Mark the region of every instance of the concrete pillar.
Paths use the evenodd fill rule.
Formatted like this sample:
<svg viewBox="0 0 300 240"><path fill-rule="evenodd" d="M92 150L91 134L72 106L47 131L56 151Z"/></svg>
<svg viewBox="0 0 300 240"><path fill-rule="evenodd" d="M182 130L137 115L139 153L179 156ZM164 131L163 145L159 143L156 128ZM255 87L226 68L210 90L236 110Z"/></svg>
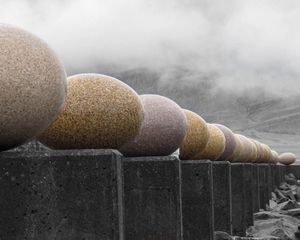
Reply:
<svg viewBox="0 0 300 240"><path fill-rule="evenodd" d="M260 200L259 183L259 179L258 166L259 165L255 164L253 166L253 212L255 213L259 211L260 207Z"/></svg>
<svg viewBox="0 0 300 240"><path fill-rule="evenodd" d="M244 215L245 210L244 191L244 186L245 182L243 181L244 173L244 167L242 163L235 163L231 164L231 176L232 198L232 229L233 235L240 236L245 236L246 229L245 218L245 213Z"/></svg>
<svg viewBox="0 0 300 240"><path fill-rule="evenodd" d="M181 205L180 182L180 161L175 157L169 157L150 157L128 158L123 158L124 180L123 178L124 190L124 232L125 240L163 240L168 239L181 240L182 235L181 230Z"/></svg>
<svg viewBox="0 0 300 240"><path fill-rule="evenodd" d="M30 153L6 152L0 153L0 224L0 239L25 239L29 240L48 239L56 239L60 240L71 239L77 240L82 239L123 239L122 232L122 208L121 173L122 169L120 157L116 152L109 150L76 150L72 151L53 151L49 153Z"/></svg>
<svg viewBox="0 0 300 240"><path fill-rule="evenodd" d="M215 231L221 231L226 232L231 235L232 233L232 221L231 190L231 168L229 162L221 162L223 161L218 162L212 162L213 170L213 186L214 208L214 227Z"/></svg>
<svg viewBox="0 0 300 240"><path fill-rule="evenodd" d="M213 188L212 165L210 161L198 160L190 160L188 161L181 161L181 171L182 202L182 210L183 232L183 240L193 240L197 239L206 240L213 240L214 227L213 198Z"/></svg>

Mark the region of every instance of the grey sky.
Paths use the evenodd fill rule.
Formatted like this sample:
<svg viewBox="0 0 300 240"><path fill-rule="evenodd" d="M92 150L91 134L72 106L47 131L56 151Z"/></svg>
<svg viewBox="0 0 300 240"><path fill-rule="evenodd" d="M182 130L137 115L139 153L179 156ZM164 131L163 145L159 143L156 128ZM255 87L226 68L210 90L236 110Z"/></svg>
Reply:
<svg viewBox="0 0 300 240"><path fill-rule="evenodd" d="M224 1L208 0L132 0L128 1L120 0L72 0L58 1L0 0L0 22L15 24L35 33L41 37L51 45L61 57L68 69L89 69L96 66L100 73L102 67L112 65L124 70L140 67L144 67L164 73L169 69L178 66L182 67L198 75L213 75L220 87L242 89L247 87L258 86L266 88L275 93L286 95L293 93L300 93L300 1L296 0L281 1L277 0L228 0ZM187 78L186 81L197 81L197 78Z"/></svg>

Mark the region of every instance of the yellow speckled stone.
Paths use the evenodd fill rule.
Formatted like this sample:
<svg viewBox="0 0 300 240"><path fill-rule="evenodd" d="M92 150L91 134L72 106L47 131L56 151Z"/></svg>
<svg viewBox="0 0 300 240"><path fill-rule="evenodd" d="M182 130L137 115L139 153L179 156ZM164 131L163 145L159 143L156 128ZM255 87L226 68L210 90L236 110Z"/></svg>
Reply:
<svg viewBox="0 0 300 240"><path fill-rule="evenodd" d="M242 149L242 143L239 137L235 134L234 134L236 145L232 155L227 159L227 161L234 162L238 162L239 157Z"/></svg>
<svg viewBox="0 0 300 240"><path fill-rule="evenodd" d="M271 150L271 156L272 154L271 161L273 164L277 164L279 161L279 155L275 150Z"/></svg>
<svg viewBox="0 0 300 240"><path fill-rule="evenodd" d="M242 145L240 153L237 159L235 159L239 162L251 162L255 160L254 158L256 158L256 151L254 147L254 144L246 137L242 135L238 134L235 135L238 136L240 138Z"/></svg>
<svg viewBox="0 0 300 240"><path fill-rule="evenodd" d="M66 75L63 65L54 52L45 42L32 34L19 28L8 25L0 24L0 151L15 147L24 143L35 137L46 129L56 118L62 109L64 104L66 93Z"/></svg>
<svg viewBox="0 0 300 240"><path fill-rule="evenodd" d="M224 151L225 149L225 137L222 131L216 126L212 124L207 124L209 132L209 140L207 144L207 145L203 151L195 155L195 156L191 158L197 160L206 159L211 160L213 161L219 158Z"/></svg>
<svg viewBox="0 0 300 240"><path fill-rule="evenodd" d="M263 151L261 145L261 143L256 140L252 139L249 140L255 145L256 149L256 154L257 152L256 159L253 161L256 163L258 163L262 161L263 160L261 160L263 156L263 152L261 151Z"/></svg>
<svg viewBox="0 0 300 240"><path fill-rule="evenodd" d="M185 138L180 148L180 159L182 160L186 160L190 159L199 152L203 151L205 148L208 142L209 138L209 133L207 125L204 119L195 113L191 111L187 110L183 110L187 119L188 128L186 137Z"/></svg>
<svg viewBox="0 0 300 240"><path fill-rule="evenodd" d="M141 102L139 97L134 90L122 82L114 78L108 76L97 74L81 74L68 77L68 91L66 105L63 111L58 118L39 138L42 143L55 149L84 149L109 148L116 149L120 147L125 143L133 139L138 133L143 120L143 111Z"/></svg>
<svg viewBox="0 0 300 240"><path fill-rule="evenodd" d="M270 147L267 145L262 143L261 145L263 150L262 161L264 163L270 163L271 158L272 156Z"/></svg>

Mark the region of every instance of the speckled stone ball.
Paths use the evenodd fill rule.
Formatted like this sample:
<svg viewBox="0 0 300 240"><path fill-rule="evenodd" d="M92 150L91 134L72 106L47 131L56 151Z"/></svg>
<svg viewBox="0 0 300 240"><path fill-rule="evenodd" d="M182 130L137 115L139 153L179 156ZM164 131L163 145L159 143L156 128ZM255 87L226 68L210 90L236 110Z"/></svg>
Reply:
<svg viewBox="0 0 300 240"><path fill-rule="evenodd" d="M255 145L246 137L242 135L238 134L235 134L240 138L242 146L240 153L237 159L238 162L249 162L253 161L254 153L255 155L254 151L255 151L253 146Z"/></svg>
<svg viewBox="0 0 300 240"><path fill-rule="evenodd" d="M225 137L222 131L216 126L212 124L207 124L209 132L209 139L207 145L203 151L195 155L192 159L198 160L202 160L206 159L214 161L218 159L223 153L225 149L225 141L226 143Z"/></svg>
<svg viewBox="0 0 300 240"><path fill-rule="evenodd" d="M271 163L276 164L279 162L279 155L275 150L271 150Z"/></svg>
<svg viewBox="0 0 300 240"><path fill-rule="evenodd" d="M181 160L186 160L190 159L199 152L203 151L207 144L209 139L209 133L207 125L204 119L195 113L191 111L183 109L184 112L187 120L188 128L186 136L183 142L180 147L180 155L179 155Z"/></svg>
<svg viewBox="0 0 300 240"><path fill-rule="evenodd" d="M262 162L265 163L270 163L271 157L271 150L269 146L263 143L261 145L263 150L262 153L263 153L262 158Z"/></svg>
<svg viewBox="0 0 300 240"><path fill-rule="evenodd" d="M16 147L35 137L47 128L56 118L62 109L64 104L66 93L66 76L64 68L62 64L52 49L42 40L30 33L13 26L0 24L0 151Z"/></svg>
<svg viewBox="0 0 300 240"><path fill-rule="evenodd" d="M139 134L131 141L122 146L119 150L123 155L128 157L141 156L166 156L171 154L179 148L183 141L187 133L188 126L186 117L181 107L171 100L163 96L150 94L140 95L140 97L144 111L145 116Z"/></svg>
<svg viewBox="0 0 300 240"><path fill-rule="evenodd" d="M239 156L241 152L242 148L242 143L239 137L235 134L234 135L234 136L236 144L235 148L233 152L229 158L227 158L227 161L234 162L238 162Z"/></svg>
<svg viewBox="0 0 300 240"><path fill-rule="evenodd" d="M252 139L250 139L254 144L256 148L256 152L257 152L256 158L254 162L258 163L261 162L262 162L263 153L263 149L262 148L261 143L256 140Z"/></svg>
<svg viewBox="0 0 300 240"><path fill-rule="evenodd" d="M216 160L219 161L226 161L233 153L236 146L236 141L234 135L234 134L230 129L223 125L219 124L213 124L216 126L222 131L225 137L225 149L221 156Z"/></svg>
<svg viewBox="0 0 300 240"><path fill-rule="evenodd" d="M78 74L68 78L68 89L66 105L63 111L56 120L39 138L42 143L54 149L95 149L106 148L117 149L127 142L132 140L139 132L143 119L143 111L142 104L138 95L133 89L124 83L114 78L108 76L97 74Z"/></svg>
<svg viewBox="0 0 300 240"><path fill-rule="evenodd" d="M293 164L296 160L296 155L292 153L288 153L290 152L286 153L283 153L279 155L279 163L286 165L288 165Z"/></svg>

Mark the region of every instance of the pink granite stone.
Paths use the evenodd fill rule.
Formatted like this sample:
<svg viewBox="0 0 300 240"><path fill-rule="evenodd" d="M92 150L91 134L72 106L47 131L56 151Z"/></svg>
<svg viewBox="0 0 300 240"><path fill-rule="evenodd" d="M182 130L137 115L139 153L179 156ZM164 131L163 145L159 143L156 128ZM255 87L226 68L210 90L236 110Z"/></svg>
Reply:
<svg viewBox="0 0 300 240"><path fill-rule="evenodd" d="M134 140L124 145L119 149L122 154L126 156L163 156L170 155L180 147L187 133L187 121L183 110L173 101L165 97L157 95L148 94L140 96L144 111L144 120L139 133Z"/></svg>
<svg viewBox="0 0 300 240"><path fill-rule="evenodd" d="M219 124L213 124L216 126L222 131L225 137L225 149L223 153L217 160L218 161L226 161L233 153L235 149L236 145L236 141L234 135L234 134L230 129L223 125Z"/></svg>

